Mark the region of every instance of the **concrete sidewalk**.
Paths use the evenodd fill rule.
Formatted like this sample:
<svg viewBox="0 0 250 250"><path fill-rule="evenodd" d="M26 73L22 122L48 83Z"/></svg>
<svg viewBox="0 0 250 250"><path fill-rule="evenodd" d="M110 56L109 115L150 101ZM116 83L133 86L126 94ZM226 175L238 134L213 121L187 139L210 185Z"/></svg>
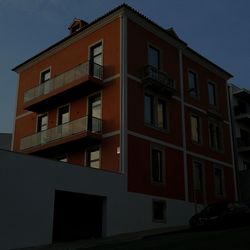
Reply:
<svg viewBox="0 0 250 250"><path fill-rule="evenodd" d="M68 242L58 243L44 246L36 247L24 248L18 250L79 250L91 248L99 246L110 245L115 245L120 243L124 243L138 240L149 237L153 237L159 235L178 232L183 231L188 229L188 226L180 226L176 227L166 228L147 230L148 231L143 231L132 233L124 234L108 237L97 239L90 239Z"/></svg>

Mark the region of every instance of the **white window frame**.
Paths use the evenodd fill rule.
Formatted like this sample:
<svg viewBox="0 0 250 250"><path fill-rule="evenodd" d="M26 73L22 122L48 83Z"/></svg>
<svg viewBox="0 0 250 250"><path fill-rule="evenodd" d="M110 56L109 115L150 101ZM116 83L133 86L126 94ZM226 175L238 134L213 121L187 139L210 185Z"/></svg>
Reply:
<svg viewBox="0 0 250 250"><path fill-rule="evenodd" d="M225 195L225 184L224 171L223 167L218 165L214 164L214 175L213 173L214 179L214 192L217 197L224 197ZM216 169L219 169L221 172L222 189L222 194L217 193L215 179L215 173Z"/></svg>
<svg viewBox="0 0 250 250"><path fill-rule="evenodd" d="M152 222L157 223L166 223L167 221L167 205L166 200L154 199L152 199ZM155 215L154 212L154 203L157 203L155 202L162 203L163 205L163 207L164 211L163 209L164 218L160 220L155 218L154 215Z"/></svg>
<svg viewBox="0 0 250 250"><path fill-rule="evenodd" d="M166 181L166 176L165 178L166 173L165 160L165 147L160 145L155 144L151 144L150 149L150 163L151 183L159 185L165 185ZM161 152L162 158L161 160L162 162L161 170L162 174L162 181L157 181L153 179L153 150L156 150Z"/></svg>

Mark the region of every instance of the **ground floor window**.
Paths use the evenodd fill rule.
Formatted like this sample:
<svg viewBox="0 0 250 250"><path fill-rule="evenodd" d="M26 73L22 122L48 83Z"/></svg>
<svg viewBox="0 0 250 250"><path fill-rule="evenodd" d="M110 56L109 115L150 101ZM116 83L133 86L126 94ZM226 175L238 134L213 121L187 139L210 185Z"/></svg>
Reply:
<svg viewBox="0 0 250 250"><path fill-rule="evenodd" d="M90 149L86 151L86 165L90 167L99 169L100 167L100 148L92 148L94 149Z"/></svg>
<svg viewBox="0 0 250 250"><path fill-rule="evenodd" d="M153 200L152 206L153 212L153 221L156 222L166 222L166 202L162 200Z"/></svg>

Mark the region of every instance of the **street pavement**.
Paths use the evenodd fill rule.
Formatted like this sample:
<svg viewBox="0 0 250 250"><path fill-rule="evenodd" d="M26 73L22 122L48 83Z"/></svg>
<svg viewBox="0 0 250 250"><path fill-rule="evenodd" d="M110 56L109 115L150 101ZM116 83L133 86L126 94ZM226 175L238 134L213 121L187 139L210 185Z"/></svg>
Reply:
<svg viewBox="0 0 250 250"><path fill-rule="evenodd" d="M168 233L159 235L149 236L145 237L145 238L127 242L112 243L100 246L87 248L90 250L218 250L226 249L229 250L250 250L250 226L247 227L235 228L225 230L207 231L191 231ZM76 249L81 250L81 248Z"/></svg>

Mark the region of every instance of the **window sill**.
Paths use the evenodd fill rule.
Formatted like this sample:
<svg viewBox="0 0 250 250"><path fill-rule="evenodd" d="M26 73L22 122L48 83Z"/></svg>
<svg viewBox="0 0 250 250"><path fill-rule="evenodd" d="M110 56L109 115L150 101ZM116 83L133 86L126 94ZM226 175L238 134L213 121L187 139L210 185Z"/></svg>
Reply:
<svg viewBox="0 0 250 250"><path fill-rule="evenodd" d="M157 131L167 134L169 133L169 129L167 128L161 128L156 126L152 124L146 123L144 123L144 126L148 127Z"/></svg>

